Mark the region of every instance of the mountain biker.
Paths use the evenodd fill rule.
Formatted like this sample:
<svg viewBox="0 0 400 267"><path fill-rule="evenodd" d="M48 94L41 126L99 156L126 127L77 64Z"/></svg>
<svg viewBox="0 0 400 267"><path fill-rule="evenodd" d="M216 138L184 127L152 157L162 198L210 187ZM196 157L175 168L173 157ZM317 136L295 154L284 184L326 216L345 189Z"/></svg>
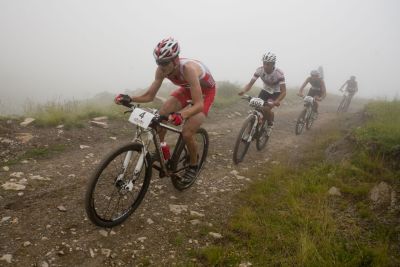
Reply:
<svg viewBox="0 0 400 267"><path fill-rule="evenodd" d="M280 106L280 102L283 100L286 95L286 87L284 73L279 69L275 67L276 59L276 55L270 52L266 52L262 58L263 66L257 68L252 78L248 84L244 87L242 91L237 94L242 95L250 90L257 79L260 77L264 84L263 88L260 92L258 97L271 104L263 107L264 116L263 121L267 120L267 135L270 135L273 127L274 119L274 113L271 109L275 106Z"/></svg>
<svg viewBox="0 0 400 267"><path fill-rule="evenodd" d="M307 95L308 96L314 97L316 101L314 103L313 108L315 116L317 116L318 112L318 105L317 101L322 101L326 96L326 88L324 80L321 77L319 71L315 70L310 71L310 75L305 81L300 88L299 91L298 95L302 97L304 97L303 91L307 84L310 83L311 87Z"/></svg>
<svg viewBox="0 0 400 267"><path fill-rule="evenodd" d="M153 53L157 66L155 73L155 79L145 93L139 96L118 95L115 99L116 104L120 104L126 101L131 102L144 103L153 101L165 78L169 80L179 87L171 93L171 95L163 105L159 111L160 115L168 116L168 120L176 126L182 124L183 120L187 119L182 130L182 136L188 148L190 156L190 163L182 178L183 182L192 180L197 174L198 168L197 147L193 136L205 120L207 115L214 100L216 89L216 83L208 68L201 62L196 60L183 58L179 58L180 48L179 44L174 38L166 38L159 42L155 48ZM162 143L166 133L166 129L160 129L159 134ZM188 100L192 100L192 106L185 108L188 104Z"/></svg>
<svg viewBox="0 0 400 267"><path fill-rule="evenodd" d="M349 103L354 95L358 92L358 84L355 76L351 76L349 80L348 80L340 87L339 91L343 92L343 89L346 85L346 87L345 91L349 93L349 97L350 97Z"/></svg>

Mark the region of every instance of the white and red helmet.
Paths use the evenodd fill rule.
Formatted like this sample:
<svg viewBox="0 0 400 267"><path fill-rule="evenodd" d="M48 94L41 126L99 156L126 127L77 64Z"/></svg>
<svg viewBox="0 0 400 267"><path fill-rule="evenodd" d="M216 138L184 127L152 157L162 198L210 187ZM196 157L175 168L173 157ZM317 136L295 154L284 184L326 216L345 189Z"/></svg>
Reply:
<svg viewBox="0 0 400 267"><path fill-rule="evenodd" d="M153 55L156 61L164 61L172 59L178 56L180 51L180 47L178 42L171 37L169 38L164 39L158 43L154 50Z"/></svg>

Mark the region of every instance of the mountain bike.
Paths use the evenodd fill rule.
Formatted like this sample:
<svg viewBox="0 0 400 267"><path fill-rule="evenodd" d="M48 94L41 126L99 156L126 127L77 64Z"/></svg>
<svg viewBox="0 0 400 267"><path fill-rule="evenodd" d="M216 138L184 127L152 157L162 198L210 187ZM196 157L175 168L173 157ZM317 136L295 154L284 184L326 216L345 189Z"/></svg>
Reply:
<svg viewBox="0 0 400 267"><path fill-rule="evenodd" d="M303 98L304 104L304 108L301 112L296 122L295 131L296 135L300 135L305 126L307 130L309 130L313 124L313 123L316 118L315 114L316 114L313 107L315 102L316 101L314 97L310 96L306 96Z"/></svg>
<svg viewBox="0 0 400 267"><path fill-rule="evenodd" d="M138 207L142 201L148 189L152 175L153 168L159 171L160 178L169 176L174 187L179 190L187 189L195 182L203 167L208 153L209 139L207 131L200 127L194 137L198 148L198 173L191 181L182 180L182 175L189 166L190 160L188 149L183 139L181 130L162 123L168 118L159 114L157 110L141 108L131 104L126 104L131 109L125 112L131 112L129 121L135 125L134 138L132 142L123 145L110 152L99 164L94 171L89 181L86 192L85 203L86 212L90 220L95 224L102 227L113 227L120 224L130 216ZM165 159L157 130L159 126L179 135L169 160ZM155 153L152 158L149 151L152 143L155 148Z"/></svg>
<svg viewBox="0 0 400 267"><path fill-rule="evenodd" d="M243 161L244 157L248 150L251 142L255 139L256 141L256 147L258 151L264 149L269 139L271 132L267 132L267 126L266 122L267 121L263 122L263 112L261 108L268 105L272 105L272 103L265 102L265 101L259 98L244 95L242 99L249 101L249 106L253 108L251 112L245 120L240 130L236 140L234 149L233 154L233 162L237 164Z"/></svg>
<svg viewBox="0 0 400 267"><path fill-rule="evenodd" d="M347 112L348 109L350 104L351 100L352 97L348 91L345 91L343 95L343 97L338 107L337 112Z"/></svg>

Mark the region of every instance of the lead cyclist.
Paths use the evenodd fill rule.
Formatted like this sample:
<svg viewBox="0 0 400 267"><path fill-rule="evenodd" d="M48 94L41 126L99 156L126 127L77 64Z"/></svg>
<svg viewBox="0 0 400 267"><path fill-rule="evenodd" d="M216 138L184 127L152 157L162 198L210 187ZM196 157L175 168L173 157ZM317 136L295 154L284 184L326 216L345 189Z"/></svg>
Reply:
<svg viewBox="0 0 400 267"><path fill-rule="evenodd" d="M182 136L188 148L190 157L190 163L189 167L185 172L182 178L183 182L189 182L196 177L198 170L197 146L194 139L194 135L205 120L207 115L214 100L216 89L216 83L208 68L201 62L196 60L183 58L179 58L180 48L179 43L172 38L166 38L159 42L154 49L153 53L157 66L155 73L155 79L145 93L139 96L131 96L120 94L116 96L115 101L118 105L127 102L145 103L153 101L165 78L180 87L172 92L171 95L163 105L159 111L160 115L168 116L169 121L178 127L185 120L182 130ZM161 143L165 139L166 129L160 129L159 134ZM191 100L192 106L188 107L188 100Z"/></svg>

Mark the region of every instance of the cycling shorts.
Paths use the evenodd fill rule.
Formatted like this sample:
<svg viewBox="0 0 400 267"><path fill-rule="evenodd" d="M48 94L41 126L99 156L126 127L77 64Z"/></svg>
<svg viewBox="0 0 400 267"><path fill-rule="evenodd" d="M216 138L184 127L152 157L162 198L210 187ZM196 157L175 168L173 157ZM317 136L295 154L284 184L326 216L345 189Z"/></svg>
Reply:
<svg viewBox="0 0 400 267"><path fill-rule="evenodd" d="M317 96L321 97L322 95L322 93L320 89L315 89L311 88L308 93L307 95L312 97Z"/></svg>
<svg viewBox="0 0 400 267"><path fill-rule="evenodd" d="M203 113L207 116L215 97L216 91L216 87L211 87L213 88L202 88L203 101ZM178 89L174 90L171 94L171 96L175 97L180 103L183 109L186 105L187 107L188 103L187 101L192 99L190 89L188 89L184 87L179 87Z"/></svg>
<svg viewBox="0 0 400 267"><path fill-rule="evenodd" d="M280 93L281 92L275 92L272 94L268 92L265 90L261 90L258 97L267 102L269 101L267 100L275 100L279 97Z"/></svg>

